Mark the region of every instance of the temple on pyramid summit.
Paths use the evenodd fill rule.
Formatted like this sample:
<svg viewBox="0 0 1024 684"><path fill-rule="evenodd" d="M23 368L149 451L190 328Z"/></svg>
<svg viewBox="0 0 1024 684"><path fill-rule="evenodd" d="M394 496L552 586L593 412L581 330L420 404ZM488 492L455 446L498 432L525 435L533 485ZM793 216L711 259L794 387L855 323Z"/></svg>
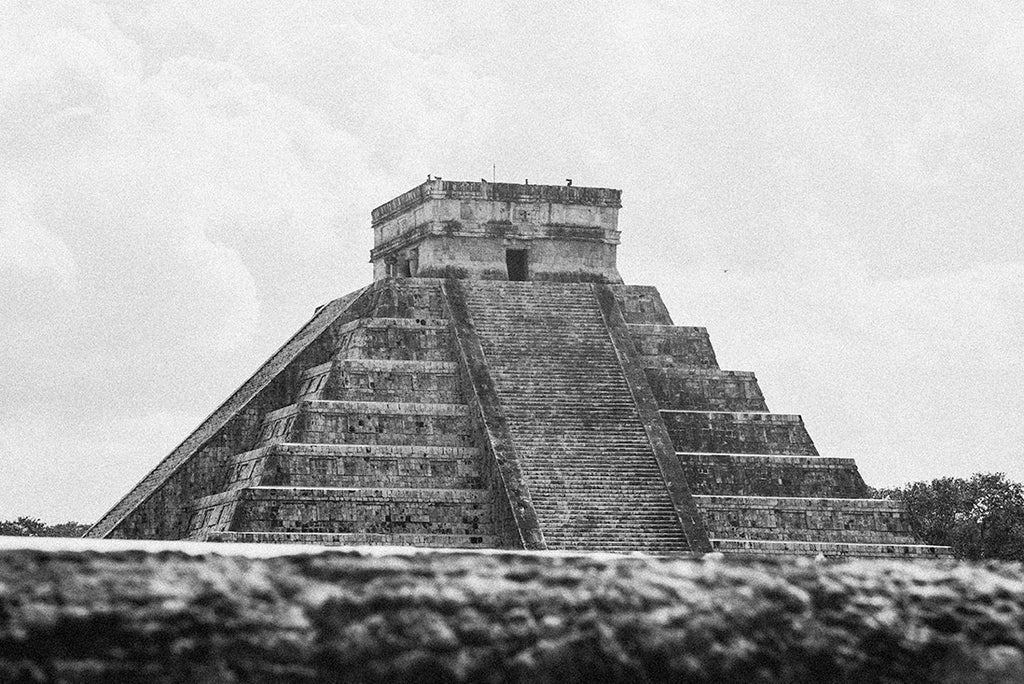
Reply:
<svg viewBox="0 0 1024 684"><path fill-rule="evenodd" d="M770 413L753 372L720 370L706 328L675 325L654 286L624 284L615 266L621 191L608 188L430 180L372 210L374 282L327 304L86 534L92 537L364 545L698 554L713 551L761 556L788 555L935 557L949 549L917 543L900 502L871 498L852 458L820 457L799 415Z"/></svg>

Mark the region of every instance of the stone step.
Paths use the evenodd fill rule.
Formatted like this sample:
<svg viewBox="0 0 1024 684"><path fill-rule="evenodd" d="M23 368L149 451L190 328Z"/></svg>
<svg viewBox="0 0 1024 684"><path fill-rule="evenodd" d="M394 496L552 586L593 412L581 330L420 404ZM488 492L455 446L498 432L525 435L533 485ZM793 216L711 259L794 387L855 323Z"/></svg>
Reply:
<svg viewBox="0 0 1024 684"><path fill-rule="evenodd" d="M554 551L586 553L606 553L628 555L641 554L658 557L690 557L693 556L686 545L652 544L641 542L630 544L615 544L599 540L579 542L569 542L561 543L557 540L549 540L545 540L548 549Z"/></svg>
<svg viewBox="0 0 1024 684"><path fill-rule="evenodd" d="M952 555L951 547L927 545L914 543L844 543L817 541L781 541L771 540L712 538L711 543L714 550L733 555L743 555L755 557L774 556L815 556L819 554L829 557L895 558L946 558Z"/></svg>
<svg viewBox="0 0 1024 684"><path fill-rule="evenodd" d="M768 412L767 405L753 373L741 371L725 371L718 369L686 367L645 368L646 378L661 409L670 410L724 411L739 412Z"/></svg>
<svg viewBox="0 0 1024 684"><path fill-rule="evenodd" d="M715 454L678 452L677 456L680 460L691 491L695 494L722 495L754 495L758 496L861 498L867 496L867 488L859 473L854 459L813 456L789 456L754 454Z"/></svg>
<svg viewBox="0 0 1024 684"><path fill-rule="evenodd" d="M599 550L689 549L660 473L591 285L583 284L550 287L474 284L465 288L467 301L542 530L548 547Z"/></svg>
<svg viewBox="0 0 1024 684"><path fill-rule="evenodd" d="M868 499L789 497L726 496L694 495L694 500L712 537L734 539L752 539L782 541L826 541L833 542L911 544L916 543L902 504L891 500Z"/></svg>
<svg viewBox="0 0 1024 684"><path fill-rule="evenodd" d="M249 543L288 543L311 544L330 546L391 546L437 548L495 548L500 546L498 538L493 535L447 534L379 533L320 533L298 532L243 532L226 531L212 533L206 537L206 541Z"/></svg>
<svg viewBox="0 0 1024 684"><path fill-rule="evenodd" d="M575 489L593 492L593 496L600 496L602 492L617 489L625 489L648 481L657 474L657 470L638 471L632 468L607 469L587 468L578 464L560 467L556 464L548 464L542 461L530 460L528 464L539 471L543 470L547 479L535 478L536 482L531 482L531 489ZM663 501L659 492L655 489L633 493L637 500ZM599 483L601 487L592 487Z"/></svg>
<svg viewBox="0 0 1024 684"><path fill-rule="evenodd" d="M541 500L534 505L537 510L564 510L564 502L556 500L559 496L563 497L567 495L589 496L588 504L576 507L579 511L603 509L610 505L617 505L622 496L628 496L634 505L643 510L630 513L634 517L654 516L656 511L660 516L663 512L672 510L672 506L661 503L653 496L639 497L631 493L629 488L609 488L601 495L594 495L592 490L584 488L539 487L531 486L530 490L531 494L542 494Z"/></svg>
<svg viewBox="0 0 1024 684"><path fill-rule="evenodd" d="M571 401L561 397L553 396L549 398L533 397L519 401L514 409L510 408L508 414L513 416L520 415L535 415L540 412L570 416L577 415L599 415L606 413L617 415L624 410L635 410L635 404L618 399L602 401L598 398L595 404L591 405L584 402Z"/></svg>
<svg viewBox="0 0 1024 684"><path fill-rule="evenodd" d="M751 412L697 411L662 410L661 414L677 452L687 452L780 454L817 456L817 451L799 415Z"/></svg>

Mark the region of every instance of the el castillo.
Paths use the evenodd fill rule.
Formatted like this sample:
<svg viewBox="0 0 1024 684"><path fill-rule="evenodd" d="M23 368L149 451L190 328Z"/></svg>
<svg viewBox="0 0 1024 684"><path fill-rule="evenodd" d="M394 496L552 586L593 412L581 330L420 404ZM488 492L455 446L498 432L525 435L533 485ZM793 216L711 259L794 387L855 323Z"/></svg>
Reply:
<svg viewBox="0 0 1024 684"><path fill-rule="evenodd" d="M373 210L372 284L328 303L216 411L89 530L88 536L113 538L626 552L666 555L705 552L873 557L936 557L949 549L917 543L897 502L869 498L854 460L819 455L799 415L771 413L753 372L720 369L706 328L675 324L655 286L624 284L616 267L621 191L607 188L454 181L432 178Z"/></svg>
<svg viewBox="0 0 1024 684"><path fill-rule="evenodd" d="M901 501L872 497L852 458L819 454L800 416L771 412L753 371L720 369L707 329L688 319L677 325L653 284L624 284L616 265L622 192L609 188L429 179L373 209L372 283L320 306L309 321L93 526L82 540L0 538L0 681L413 682L1011 682L1024 680L1024 572L1019 564L954 561L948 548L916 539Z"/></svg>

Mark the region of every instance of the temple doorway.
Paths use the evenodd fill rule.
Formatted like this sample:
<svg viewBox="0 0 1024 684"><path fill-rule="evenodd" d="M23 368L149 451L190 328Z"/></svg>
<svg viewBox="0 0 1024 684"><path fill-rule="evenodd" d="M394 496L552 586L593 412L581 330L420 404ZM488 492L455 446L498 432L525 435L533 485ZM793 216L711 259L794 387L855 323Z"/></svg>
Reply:
<svg viewBox="0 0 1024 684"><path fill-rule="evenodd" d="M508 281L524 281L528 280L528 251L524 249L506 249L506 262L508 277Z"/></svg>

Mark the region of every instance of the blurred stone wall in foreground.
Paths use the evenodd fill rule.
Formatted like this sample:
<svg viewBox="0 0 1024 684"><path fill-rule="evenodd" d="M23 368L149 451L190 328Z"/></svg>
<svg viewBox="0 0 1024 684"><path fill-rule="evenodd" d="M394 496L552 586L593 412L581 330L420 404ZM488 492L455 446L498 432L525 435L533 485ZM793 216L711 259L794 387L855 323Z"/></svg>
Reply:
<svg viewBox="0 0 1024 684"><path fill-rule="evenodd" d="M1020 566L885 561L744 563L724 560L666 561L635 557L460 552L393 555L337 552L262 558L129 550L109 551L0 549L0 681L529 681L533 683L575 681L916 681L981 682L1024 681L1024 573Z"/></svg>

